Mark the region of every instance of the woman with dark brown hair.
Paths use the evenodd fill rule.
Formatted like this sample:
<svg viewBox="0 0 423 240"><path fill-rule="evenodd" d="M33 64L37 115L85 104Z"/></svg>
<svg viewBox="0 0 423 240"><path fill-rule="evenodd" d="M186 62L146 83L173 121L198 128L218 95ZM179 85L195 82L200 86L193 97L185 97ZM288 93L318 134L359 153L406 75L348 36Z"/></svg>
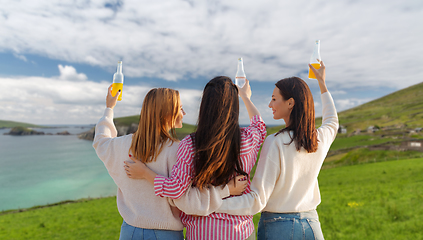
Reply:
<svg viewBox="0 0 423 240"><path fill-rule="evenodd" d="M173 198L177 207L181 197L193 187L206 190L211 186L218 186L225 185L237 176L248 175L256 162L258 151L266 135L266 129L258 111L250 99L251 90L247 79L243 88L239 88L227 77L221 76L213 79L205 86L202 98L196 132L184 138L180 143L177 154L177 161L172 170L172 176L168 178L158 175L143 164L137 164L137 171L134 165L129 164L126 168L131 178L144 178L153 184L157 196ZM181 219L187 230L186 239L242 239L255 238L252 216L238 216L213 213L207 216L193 216L182 212ZM250 126L241 129L238 122L239 114L239 95L245 104L250 118ZM248 185L244 193L250 192L249 184L250 182L248 177ZM228 191L220 197L230 196ZM194 203L201 201L198 199L190 202ZM180 209L184 211L189 209Z"/></svg>
<svg viewBox="0 0 423 240"><path fill-rule="evenodd" d="M298 77L285 78L277 82L269 106L273 111L273 119L284 119L286 126L276 133L268 136L264 142L260 157L251 187L252 192L236 197L223 200L223 205L215 212L244 215L252 215L262 211L258 229L258 239L324 239L316 209L321 201L317 178L323 162L336 135L338 128L338 119L333 100L326 87L325 80L325 65L320 61L321 67L318 71L310 65L317 78L321 92L321 96L323 107L322 125L316 130L315 125L315 117L313 97L306 83Z"/></svg>

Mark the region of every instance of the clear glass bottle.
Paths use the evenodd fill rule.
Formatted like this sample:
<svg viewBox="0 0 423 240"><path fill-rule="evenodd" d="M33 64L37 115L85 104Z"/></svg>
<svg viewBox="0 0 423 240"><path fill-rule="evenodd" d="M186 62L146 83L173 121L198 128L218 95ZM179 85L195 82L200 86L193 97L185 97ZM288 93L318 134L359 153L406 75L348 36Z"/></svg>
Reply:
<svg viewBox="0 0 423 240"><path fill-rule="evenodd" d="M124 76L122 72L122 61L118 61L117 67L117 71L116 72L113 76L112 92L112 96L115 96L118 91L121 90L118 99L118 101L121 101L122 99L123 88Z"/></svg>
<svg viewBox="0 0 423 240"><path fill-rule="evenodd" d="M235 84L241 88L244 86L246 77L244 70L243 64L243 60L242 58L238 58L238 63L237 70L235 78Z"/></svg>
<svg viewBox="0 0 423 240"><path fill-rule="evenodd" d="M320 68L320 64L319 60L321 60L320 53L320 40L316 40L315 43L313 54L312 54L310 59L310 63L315 69L319 69ZM314 73L312 71L310 67L309 68L309 79L316 79L316 77Z"/></svg>

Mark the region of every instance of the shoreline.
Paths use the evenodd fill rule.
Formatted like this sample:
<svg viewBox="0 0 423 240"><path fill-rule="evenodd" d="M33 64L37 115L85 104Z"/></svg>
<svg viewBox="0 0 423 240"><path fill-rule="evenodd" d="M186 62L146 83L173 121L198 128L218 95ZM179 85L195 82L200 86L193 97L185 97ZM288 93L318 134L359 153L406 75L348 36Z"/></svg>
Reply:
<svg viewBox="0 0 423 240"><path fill-rule="evenodd" d="M40 209L51 207L68 204L85 202L89 201L102 199L109 198L116 198L116 195L111 195L109 196L100 197L90 198L92 197L78 199L74 200L66 200L54 203L43 205L37 205L32 207L19 209L14 209L4 210L0 212L0 216L9 214L13 214L17 213L30 211Z"/></svg>

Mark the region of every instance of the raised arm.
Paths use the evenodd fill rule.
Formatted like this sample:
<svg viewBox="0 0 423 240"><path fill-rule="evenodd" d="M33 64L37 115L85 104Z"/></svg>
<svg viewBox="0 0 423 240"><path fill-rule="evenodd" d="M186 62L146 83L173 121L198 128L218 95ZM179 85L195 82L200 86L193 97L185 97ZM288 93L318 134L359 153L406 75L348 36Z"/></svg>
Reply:
<svg viewBox="0 0 423 240"><path fill-rule="evenodd" d="M248 79L246 79L246 81L243 87L241 88L240 89L237 85L239 92L239 94L245 105L247 109L247 111L249 115L250 120L255 116L260 114L258 110L255 106L250 99L250 98L252 94Z"/></svg>
<svg viewBox="0 0 423 240"><path fill-rule="evenodd" d="M114 112L113 114L113 109L116 104L118 95L112 96L111 91L111 84L108 89L108 93L106 99L106 108L103 116L96 125L95 130L95 135L93 143L93 146L98 156L104 163L106 167L109 171L113 171L115 166L116 162L112 161L115 151L115 144L113 144L114 140L117 136L117 131L113 122Z"/></svg>

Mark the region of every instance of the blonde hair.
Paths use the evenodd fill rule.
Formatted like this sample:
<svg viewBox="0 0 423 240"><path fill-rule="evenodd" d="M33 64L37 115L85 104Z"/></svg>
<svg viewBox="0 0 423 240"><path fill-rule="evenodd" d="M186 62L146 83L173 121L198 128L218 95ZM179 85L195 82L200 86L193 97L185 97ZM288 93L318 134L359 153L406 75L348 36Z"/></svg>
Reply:
<svg viewBox="0 0 423 240"><path fill-rule="evenodd" d="M180 102L179 91L167 88L154 88L148 92L144 99L140 115L140 119L137 131L133 134L131 146L129 152L135 158L145 163L155 161L162 150L164 143L170 140L172 143L178 140L175 131L175 125L179 110Z"/></svg>

